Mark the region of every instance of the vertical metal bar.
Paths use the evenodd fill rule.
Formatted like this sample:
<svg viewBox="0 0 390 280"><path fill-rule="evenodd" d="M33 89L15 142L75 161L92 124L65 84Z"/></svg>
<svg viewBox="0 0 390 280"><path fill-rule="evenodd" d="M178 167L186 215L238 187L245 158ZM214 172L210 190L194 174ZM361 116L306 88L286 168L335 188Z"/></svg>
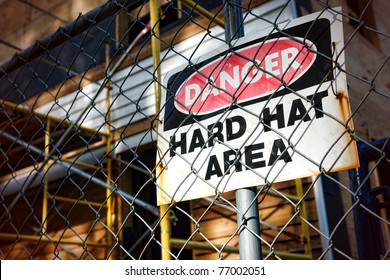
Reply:
<svg viewBox="0 0 390 280"><path fill-rule="evenodd" d="M153 61L154 69L156 78L154 84L156 111L156 115L158 115L160 110L161 88L161 81L160 58L160 37L159 22L158 5L156 0L150 0L150 21L152 37L151 40L152 45ZM168 205L160 205L160 225L161 241L162 247L161 252L162 260L170 260L171 258L170 251L171 253L171 245L170 240L171 230L170 223L168 215L169 207ZM158 121L156 121L156 126L158 125Z"/></svg>
<svg viewBox="0 0 390 280"><path fill-rule="evenodd" d="M236 205L239 212L237 215L238 226L242 226L238 233L239 237L239 252L241 260L257 260L262 258L261 244L259 239L260 233L259 216L257 200L257 191L256 187L247 188L236 190Z"/></svg>
<svg viewBox="0 0 390 280"><path fill-rule="evenodd" d="M315 182L314 185L314 193L319 224L319 228L322 233L326 236L330 236L330 233L327 213L325 201L324 196L324 186L322 176L320 176L317 180L317 178L313 176L311 181ZM334 259L333 254L333 250L332 248L327 251L327 252L324 257L324 259L328 260L332 260ZM329 241L325 237L321 236L321 240L322 248L325 249L329 246Z"/></svg>
<svg viewBox="0 0 390 280"><path fill-rule="evenodd" d="M352 195L352 205L354 205L353 210L354 223L355 227L355 231L357 246L359 257L359 259L363 259L364 252L364 248L363 243L365 242L363 238L363 221L364 219L360 205L361 201L360 200L360 196L357 192L360 185L359 168L349 169L350 188L351 192L355 195Z"/></svg>
<svg viewBox="0 0 390 280"><path fill-rule="evenodd" d="M254 187L247 188L236 190L236 201L238 212L237 217L238 225L240 228L238 233L239 237L239 247L240 259L245 260L254 260L262 258L261 245L259 238L260 234L260 228L258 207L257 200L257 188ZM225 37L226 42L230 45L231 41L240 37L244 36L243 16L242 7L242 0L227 0L224 7Z"/></svg>
<svg viewBox="0 0 390 280"><path fill-rule="evenodd" d="M305 253L306 255L310 255L312 254L311 250L310 237L309 227L305 221L301 220L301 225L304 244ZM300 179L296 179L295 182L297 194L298 197L302 198L303 196L303 189L302 180ZM307 220L307 213L304 201L302 201L301 204L300 215L303 219Z"/></svg>
<svg viewBox="0 0 390 280"><path fill-rule="evenodd" d="M297 3L296 4L296 0L290 0L290 8L293 18L297 18L301 16L301 13Z"/></svg>
<svg viewBox="0 0 390 280"><path fill-rule="evenodd" d="M45 233L47 229L47 222L48 204L48 200L49 180L49 170L50 166L48 160L45 165L45 174L44 179L45 181L43 193L42 214L42 233ZM46 127L44 140L45 146L45 154L49 154L50 152L50 127L51 123L49 118L46 122Z"/></svg>
<svg viewBox="0 0 390 280"><path fill-rule="evenodd" d="M162 260L170 260L171 258L171 253L170 255L171 249L171 227L169 219L169 206L167 205L161 205L160 208L160 216L161 220L160 225L161 243L163 247L161 251Z"/></svg>
<svg viewBox="0 0 390 280"><path fill-rule="evenodd" d="M376 241L381 239L379 232L376 229L375 223L371 220L371 216L362 206L369 208L372 208L370 195L371 187L369 166L368 165L370 161L379 159L378 152L373 151L372 146L376 146L382 150L383 148L383 144L379 139L378 142L371 142L369 147L367 144L358 142L358 148L360 167L356 169L349 170L350 182L350 189L353 194L352 197L353 212L354 218L356 239L359 257L362 260L368 260L379 259L380 255L377 248Z"/></svg>
<svg viewBox="0 0 390 280"><path fill-rule="evenodd" d="M226 0L224 7L224 15L225 35L225 39L228 44L232 40L237 39L244 36L243 14L242 11L242 0Z"/></svg>
<svg viewBox="0 0 390 280"><path fill-rule="evenodd" d="M157 0L149 0L150 6L150 21L152 37L151 40L152 45L153 61L154 68L155 74L154 88L155 92L156 110L156 116L159 112L160 107L161 91L161 70L159 65L160 63L160 48L161 50L160 43L160 27L158 7Z"/></svg>
<svg viewBox="0 0 390 280"><path fill-rule="evenodd" d="M111 151L112 141L110 124L111 120L110 107L111 107L110 92L110 81L107 81L106 88L106 123L107 121L106 127L107 131L106 136L107 141L106 142L106 168L107 176L106 183L110 186L112 186L111 177L112 179L112 167L111 154L110 156ZM107 255L110 260L113 258L112 254L108 255L109 251L112 250L113 242L113 237L110 230L111 230L113 226L112 217L112 190L106 188L106 213L107 235ZM110 61L110 45L106 43L106 66L108 67Z"/></svg>

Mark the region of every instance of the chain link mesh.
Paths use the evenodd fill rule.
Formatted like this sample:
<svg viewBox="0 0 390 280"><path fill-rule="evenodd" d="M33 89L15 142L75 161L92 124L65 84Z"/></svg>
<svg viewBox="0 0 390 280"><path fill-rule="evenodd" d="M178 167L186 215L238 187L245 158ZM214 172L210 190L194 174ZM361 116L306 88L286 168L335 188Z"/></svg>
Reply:
<svg viewBox="0 0 390 280"><path fill-rule="evenodd" d="M214 185L215 195L178 202L173 199L164 207L157 207L157 190L162 191L160 164L168 159L167 153L179 157L181 147L167 140L171 148L164 154L158 152L157 137L164 138L157 126L167 105L163 99L161 105L156 107L156 93L159 87L164 91L170 90L160 77L181 65L200 74L198 58L211 50L229 47L229 52L238 54L232 41L225 43L224 8L230 1L158 1L158 22L151 25L150 1L109 1L13 57L1 65L0 140L0 259L160 259L163 252L173 259L239 259L239 233L248 229L248 219L237 208L235 191L221 192ZM278 134L284 140L271 164L277 171L274 180L253 170L265 182L256 188L254 204L258 206L260 233L253 236L260 240L263 259L390 259L390 210L389 143L389 124L388 47L390 40L380 6L374 1L365 1L362 7L349 1L342 1L342 13L327 1L303 1L298 10L303 13L332 11L340 14L343 19L345 65L336 66L347 77L351 116L340 120L291 87L293 94L308 103L305 108L297 107L296 117L302 123L312 123L316 112L338 122L344 127L341 137L349 136L348 146L357 144L361 167L337 172L304 154L295 146L290 135L285 135L272 124L278 120L264 118L265 110L251 111L234 98L229 107L258 118L256 134L268 129ZM263 30L284 32L284 27L296 14L291 1L242 1L245 33L250 34ZM277 178L288 162L288 155L299 153L309 162L314 162L319 171L312 176L280 182ZM234 151L224 163L224 178L229 178L243 169L252 169L235 149L216 136L193 144L204 151L210 140ZM185 163L193 169L187 177L196 176L189 188L195 188L206 179L197 172L196 160ZM213 135L215 127L208 127L190 113L189 117L208 135ZM230 110L217 121L226 125ZM327 58L336 63L332 57L320 52L316 56ZM255 65L259 65L253 57L242 57ZM215 87L213 76L206 76L211 85ZM173 165L169 171L180 178ZM342 154L332 154L332 147L328 153L337 159ZM151 42L156 39L162 52ZM237 222L237 214L245 217ZM158 52L161 61L154 61ZM187 129L185 119L180 125ZM179 187L189 186L188 180ZM317 141L312 139L313 148Z"/></svg>

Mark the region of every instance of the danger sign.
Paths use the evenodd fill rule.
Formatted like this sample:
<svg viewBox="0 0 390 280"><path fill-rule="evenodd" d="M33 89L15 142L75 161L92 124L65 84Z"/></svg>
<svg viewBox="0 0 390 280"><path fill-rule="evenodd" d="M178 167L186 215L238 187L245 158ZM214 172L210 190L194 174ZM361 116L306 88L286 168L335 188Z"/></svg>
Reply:
<svg viewBox="0 0 390 280"><path fill-rule="evenodd" d="M161 123L159 127L157 164L158 204L161 204L213 195L227 191L245 187L315 175L323 171L330 172L356 167L358 163L356 146L350 135L353 129L347 92L345 74L337 69L344 66L342 28L342 21L336 13L328 12L321 14L314 14L294 20L281 32L258 34L245 37L237 41L233 48L214 55L206 55L195 65L185 65L166 76L162 105Z"/></svg>
<svg viewBox="0 0 390 280"><path fill-rule="evenodd" d="M214 112L230 106L234 101L241 102L253 99L265 94L269 94L278 90L281 85L281 81L290 84L301 77L310 67L315 60L316 54L315 45L306 39L307 48L303 47L304 38L292 37L294 38L278 38L269 40L255 44L243 49L238 49L237 52L228 54L223 58L211 62L194 73L182 84L177 93L175 99L175 105L176 109L185 114L189 114L202 115Z"/></svg>

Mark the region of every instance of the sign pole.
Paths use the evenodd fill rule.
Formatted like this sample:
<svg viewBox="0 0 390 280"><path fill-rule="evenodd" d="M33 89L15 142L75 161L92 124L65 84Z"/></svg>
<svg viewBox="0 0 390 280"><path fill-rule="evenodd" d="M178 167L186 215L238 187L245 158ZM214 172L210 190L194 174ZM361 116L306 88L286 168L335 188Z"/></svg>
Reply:
<svg viewBox="0 0 390 280"><path fill-rule="evenodd" d="M257 260L262 259L261 245L259 237L260 235L260 228L258 208L257 197L257 191L256 187L251 187L247 188L239 189L236 192L236 205L238 210L237 217L238 226L241 227L238 233L239 237L239 252L241 260ZM237 39L244 36L244 30L242 8L242 0L227 0L224 7L225 31L225 40L230 45L232 39Z"/></svg>

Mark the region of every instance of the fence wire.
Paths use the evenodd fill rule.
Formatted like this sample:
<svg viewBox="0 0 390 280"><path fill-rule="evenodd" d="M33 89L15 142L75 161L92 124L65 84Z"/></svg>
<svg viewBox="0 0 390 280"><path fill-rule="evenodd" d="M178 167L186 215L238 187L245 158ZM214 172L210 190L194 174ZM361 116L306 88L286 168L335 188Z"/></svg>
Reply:
<svg viewBox="0 0 390 280"><path fill-rule="evenodd" d="M390 259L390 212L389 99L389 28L381 1L342 1L336 4L325 1L220 1L118 1L110 0L0 64L0 259L239 259L243 246L240 234L249 231L250 239L260 241L262 259ZM235 188L244 188L247 181L253 182L254 199L248 202L257 209L259 232L253 232L248 210L239 208ZM226 14L235 4L242 11L245 36L237 42L238 32L225 36L232 19ZM264 79L272 79L259 104L254 102L255 96L245 96L245 89ZM335 32L344 32L344 45L335 47L328 33L334 24L339 28ZM300 29L290 24L292 19L317 12L316 16ZM327 97L341 100L341 115L327 108ZM347 94L332 90L340 77L345 77ZM343 20L330 20L327 29L320 29L324 13ZM274 51L275 44L284 40L292 43L289 49ZM214 100L207 109L201 101L224 95L223 105ZM249 39L258 40L252 54ZM227 64L235 62L242 66L227 68ZM314 48L312 43L325 45Z"/></svg>

